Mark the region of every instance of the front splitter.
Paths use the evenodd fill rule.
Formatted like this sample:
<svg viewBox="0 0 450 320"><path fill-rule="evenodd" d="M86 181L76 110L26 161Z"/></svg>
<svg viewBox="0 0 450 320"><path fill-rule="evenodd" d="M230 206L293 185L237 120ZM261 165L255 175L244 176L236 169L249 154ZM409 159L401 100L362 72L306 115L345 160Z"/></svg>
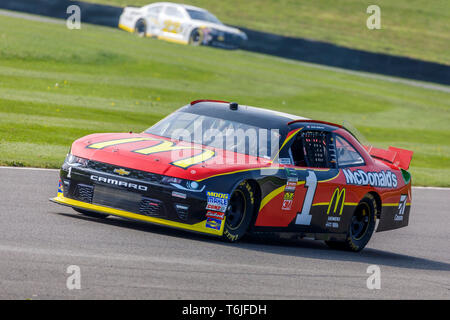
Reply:
<svg viewBox="0 0 450 320"><path fill-rule="evenodd" d="M219 230L207 227L206 224L206 220L192 225L163 219L159 218L151 217L130 212L118 209L87 203L64 197L60 192L57 197L51 198L49 200L55 203L67 206L85 210L108 214L124 218L146 222L170 227L205 234L218 236L222 236L225 223L225 219L222 223Z"/></svg>

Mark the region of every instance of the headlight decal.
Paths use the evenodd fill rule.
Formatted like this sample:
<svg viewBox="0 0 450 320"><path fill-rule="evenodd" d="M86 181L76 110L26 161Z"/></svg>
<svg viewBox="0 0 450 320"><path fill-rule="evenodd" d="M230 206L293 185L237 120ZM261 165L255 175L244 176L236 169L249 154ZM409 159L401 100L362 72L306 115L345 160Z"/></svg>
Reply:
<svg viewBox="0 0 450 320"><path fill-rule="evenodd" d="M78 157L73 155L74 154L69 153L66 158L64 163L71 167L87 167L88 161L87 159Z"/></svg>
<svg viewBox="0 0 450 320"><path fill-rule="evenodd" d="M180 184L175 183L171 183L169 184L176 188L181 190L193 192L202 192L204 190L205 186L204 185L200 188L198 189L194 189L191 187L193 186L189 187L189 182L191 181L187 181L186 186L184 186Z"/></svg>

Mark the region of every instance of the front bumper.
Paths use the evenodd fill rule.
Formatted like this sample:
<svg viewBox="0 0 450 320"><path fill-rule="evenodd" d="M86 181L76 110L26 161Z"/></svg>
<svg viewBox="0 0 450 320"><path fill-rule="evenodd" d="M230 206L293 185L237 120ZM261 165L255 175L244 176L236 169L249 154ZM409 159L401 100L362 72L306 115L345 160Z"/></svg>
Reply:
<svg viewBox="0 0 450 320"><path fill-rule="evenodd" d="M74 167L69 171L62 168L60 174L60 186L56 197L49 200L55 203L80 209L113 215L125 218L211 235L222 236L225 223L224 219L219 226L212 227L206 217L206 197L204 192L195 194L183 193L185 198L174 197L174 193L178 196L181 192L169 186L152 182L123 177L87 168L78 168ZM142 186L142 190L125 187L129 185ZM111 186L111 181L119 181Z"/></svg>
<svg viewBox="0 0 450 320"><path fill-rule="evenodd" d="M64 197L61 193L55 197L50 199L52 202L63 205L75 208L96 212L108 214L124 218L136 220L170 227L187 230L195 232L202 233L219 236L222 236L223 232L223 228L224 224L222 223L220 230L211 229L206 227L206 219L202 222L191 225L159 218L151 217L146 216L122 210L107 207L83 202Z"/></svg>
<svg viewBox="0 0 450 320"><path fill-rule="evenodd" d="M206 36L205 40L207 45L220 48L227 49L236 49L242 47L243 43L247 40L246 36L236 33L225 32L217 31L212 31Z"/></svg>

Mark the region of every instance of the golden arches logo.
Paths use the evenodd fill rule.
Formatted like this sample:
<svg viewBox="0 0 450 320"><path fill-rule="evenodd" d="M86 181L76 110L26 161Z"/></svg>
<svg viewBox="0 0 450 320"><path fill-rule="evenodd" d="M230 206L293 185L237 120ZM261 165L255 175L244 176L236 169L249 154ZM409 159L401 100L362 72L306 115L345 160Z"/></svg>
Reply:
<svg viewBox="0 0 450 320"><path fill-rule="evenodd" d="M180 146L173 142L165 140L148 137L140 137L138 138L133 138L119 139L101 142L88 145L86 148L91 149L102 149L121 144L149 141L158 141L155 145L148 147L132 150L132 152L138 153L144 155L148 155L157 153L177 151L188 151L189 155L185 158L171 162L172 165L186 169L193 165L209 160L215 156L215 152L212 150L198 147L186 146Z"/></svg>
<svg viewBox="0 0 450 320"><path fill-rule="evenodd" d="M178 146L173 142L164 140L159 143L153 146L142 149L132 151L140 154L147 155L164 152L183 151L189 151L190 156L184 159L178 160L171 162L172 165L180 167L185 169L191 166L208 160L215 156L215 152L214 151L207 149L188 146ZM194 156L193 153L198 153L200 150L200 153Z"/></svg>
<svg viewBox="0 0 450 320"><path fill-rule="evenodd" d="M334 207L333 214L336 214L338 207L338 206L340 202L340 206L339 215L342 215L345 200L346 192L344 187L341 191L338 187L334 191L328 206L327 213L327 215L329 215L334 202Z"/></svg>

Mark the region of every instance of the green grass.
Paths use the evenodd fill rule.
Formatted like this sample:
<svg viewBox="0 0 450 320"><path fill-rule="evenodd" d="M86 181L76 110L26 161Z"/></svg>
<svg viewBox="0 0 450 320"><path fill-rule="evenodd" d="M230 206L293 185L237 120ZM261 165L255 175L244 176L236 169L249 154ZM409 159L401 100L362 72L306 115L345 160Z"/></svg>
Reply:
<svg viewBox="0 0 450 320"><path fill-rule="evenodd" d="M225 23L289 36L302 37L334 43L342 46L375 52L406 56L414 58L450 64L450 1L446 0L339 0L245 0L177 0L176 2L195 5L209 10ZM381 8L381 30L369 30L366 26L366 21L369 16L366 12L367 6L375 4ZM142 6L153 2L148 0L87 0L93 2L122 6L131 5Z"/></svg>
<svg viewBox="0 0 450 320"><path fill-rule="evenodd" d="M109 132L142 131L169 113L192 100L202 98L221 99L293 113L311 118L337 122L348 120L365 134L369 141L382 148L390 145L412 149L415 153L411 169L415 185L450 186L450 94L443 92L353 75L305 65L295 62L242 51L227 51L204 47L191 47L150 39L143 39L119 30L83 24L82 30L69 30L63 25L43 23L13 18L3 17L0 21L0 165L48 167L55 168L60 166L73 140L90 133Z"/></svg>

